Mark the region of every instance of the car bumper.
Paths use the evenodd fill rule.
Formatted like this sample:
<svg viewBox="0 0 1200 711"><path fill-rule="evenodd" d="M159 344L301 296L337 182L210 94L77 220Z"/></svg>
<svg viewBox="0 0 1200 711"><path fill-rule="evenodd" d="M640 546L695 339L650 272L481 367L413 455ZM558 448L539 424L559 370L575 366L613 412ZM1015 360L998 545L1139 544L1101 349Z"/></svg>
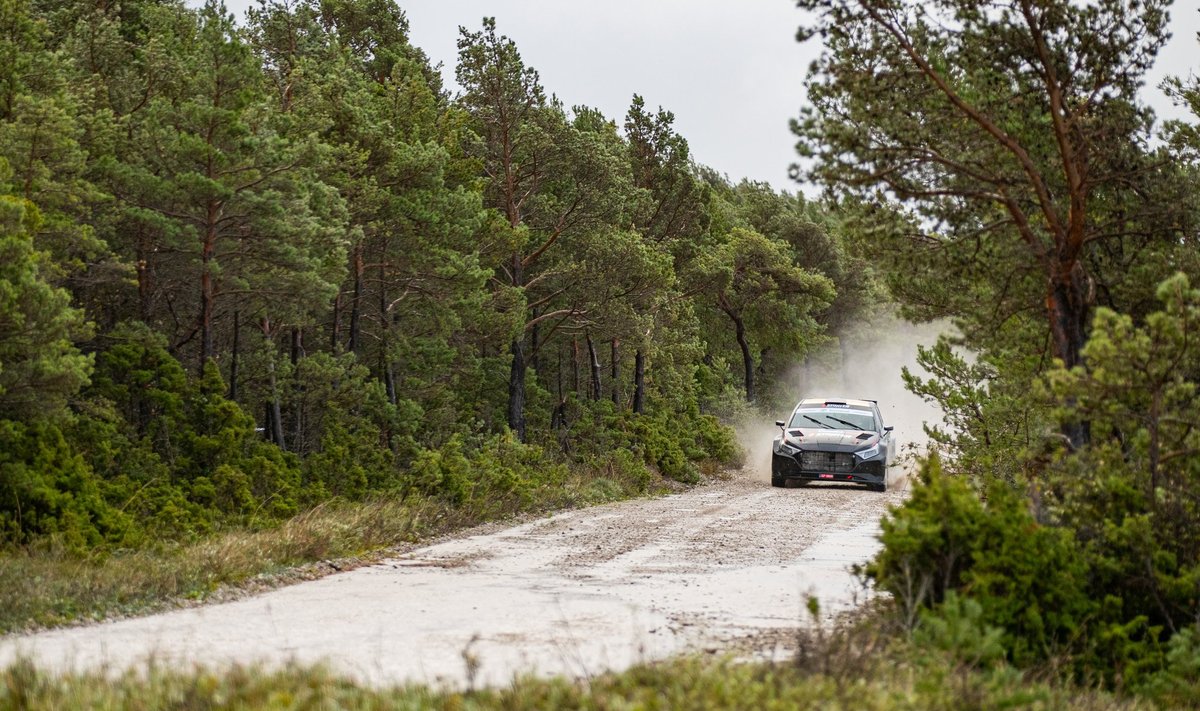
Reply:
<svg viewBox="0 0 1200 711"><path fill-rule="evenodd" d="M886 467L884 457L879 457L860 461L857 457L853 458L852 465L844 460L836 460L830 456L828 461L821 461L822 457L809 457L807 462L799 455L793 456L773 451L772 462L772 478L777 479L787 479L803 481L819 481L868 484L874 486L884 485L886 478Z"/></svg>

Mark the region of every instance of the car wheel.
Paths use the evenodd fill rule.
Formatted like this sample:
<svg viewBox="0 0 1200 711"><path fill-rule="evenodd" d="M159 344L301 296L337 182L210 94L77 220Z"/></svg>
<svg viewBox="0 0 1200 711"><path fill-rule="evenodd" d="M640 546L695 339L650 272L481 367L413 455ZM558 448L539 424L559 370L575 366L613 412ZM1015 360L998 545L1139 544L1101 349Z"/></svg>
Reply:
<svg viewBox="0 0 1200 711"><path fill-rule="evenodd" d="M872 484L870 489L877 492L886 492L887 488L887 484L886 483Z"/></svg>
<svg viewBox="0 0 1200 711"><path fill-rule="evenodd" d="M786 480L781 477L772 477L771 482L772 486L782 488L786 487Z"/></svg>

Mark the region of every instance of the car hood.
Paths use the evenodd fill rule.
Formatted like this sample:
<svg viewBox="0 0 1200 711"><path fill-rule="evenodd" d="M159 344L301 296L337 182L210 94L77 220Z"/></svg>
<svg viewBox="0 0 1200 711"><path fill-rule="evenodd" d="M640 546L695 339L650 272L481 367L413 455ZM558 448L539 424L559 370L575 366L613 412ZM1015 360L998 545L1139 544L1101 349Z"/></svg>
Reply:
<svg viewBox="0 0 1200 711"><path fill-rule="evenodd" d="M834 447L843 451L852 451L869 446L879 439L874 432L854 430L801 429L802 435L798 436L798 431L794 429L789 432L789 440L797 443L802 447L807 448Z"/></svg>

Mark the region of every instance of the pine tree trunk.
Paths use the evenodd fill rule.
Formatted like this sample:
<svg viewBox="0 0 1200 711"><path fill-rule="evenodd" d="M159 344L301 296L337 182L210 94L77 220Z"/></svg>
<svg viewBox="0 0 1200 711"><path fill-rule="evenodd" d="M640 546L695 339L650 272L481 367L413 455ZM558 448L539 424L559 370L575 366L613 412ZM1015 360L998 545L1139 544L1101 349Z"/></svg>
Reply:
<svg viewBox="0 0 1200 711"><path fill-rule="evenodd" d="M140 319L147 323L151 322L151 309L153 288L151 267L149 260L153 248L145 234L139 234L136 268L138 286L139 308Z"/></svg>
<svg viewBox="0 0 1200 711"><path fill-rule="evenodd" d="M619 340L614 338L610 343L610 359L611 399L614 405L619 407L620 403L619 372Z"/></svg>
<svg viewBox="0 0 1200 711"><path fill-rule="evenodd" d="M645 390L645 356L642 350L638 349L635 354L635 366L634 389L632 408L634 413L639 414L644 414Z"/></svg>
<svg viewBox="0 0 1200 711"><path fill-rule="evenodd" d="M275 360L276 350L272 341L271 325L268 317L263 316L261 328L264 336L270 344L270 355L268 361L268 381L270 398L266 405L267 411L267 421L266 426L271 441L281 449L287 449L284 440L280 401L276 377Z"/></svg>
<svg viewBox="0 0 1200 711"><path fill-rule="evenodd" d="M272 401L269 400L264 402L263 415L263 430L265 438L270 442L275 443L274 436L273 414L274 410Z"/></svg>
<svg viewBox="0 0 1200 711"><path fill-rule="evenodd" d="M579 397L581 388L580 375L580 367L579 363L580 353L578 339L572 338L572 367L573 389L577 397Z"/></svg>
<svg viewBox="0 0 1200 711"><path fill-rule="evenodd" d="M214 355L213 332L213 319L215 307L215 286L211 270L215 254L217 208L215 203L210 203L208 209L208 225L204 235L201 256L200 313L199 319L200 333L199 373L203 373L204 366Z"/></svg>
<svg viewBox="0 0 1200 711"><path fill-rule="evenodd" d="M564 390L563 357L562 347L557 349L557 374L556 381L557 401L552 411L551 422L551 430L558 431L565 429L566 423L566 402Z"/></svg>
<svg viewBox="0 0 1200 711"><path fill-rule="evenodd" d="M292 446L291 451L302 453L307 452L303 438L304 425L303 398L304 386L302 380L298 377L297 368L300 360L304 355L302 339L303 333L299 327L293 327L291 331L291 363L293 367L294 399L292 430Z"/></svg>
<svg viewBox="0 0 1200 711"><path fill-rule="evenodd" d="M379 258L378 272L379 282L379 316L381 327L380 376L383 380L389 402L394 406L398 401L398 396L395 375L392 358L390 352L390 331L391 321L386 288L386 244L381 244Z"/></svg>
<svg viewBox="0 0 1200 711"><path fill-rule="evenodd" d="M511 342L512 365L510 370L508 408L508 425L522 443L526 441L525 399L526 395L525 385L526 371L526 363L522 340L518 338Z"/></svg>
<svg viewBox="0 0 1200 711"><path fill-rule="evenodd" d="M1062 360L1066 369L1083 364L1082 349L1086 341L1088 321L1090 313L1087 280L1080 263L1060 266L1061 271L1052 281L1047 300L1054 355ZM1078 450L1090 442L1090 425L1086 422L1066 424L1062 431L1074 449Z"/></svg>
<svg viewBox="0 0 1200 711"><path fill-rule="evenodd" d="M228 398L233 401L238 400L238 391L240 343L240 312L234 309L233 318L233 329L232 350L230 366Z"/></svg>
<svg viewBox="0 0 1200 711"><path fill-rule="evenodd" d="M723 293L718 295L717 303L719 308L730 318L735 327L736 339L743 357L744 374L746 398L749 403L755 400L754 363L746 333L745 325L740 313L727 300ZM706 358L710 357L706 353Z"/></svg>
<svg viewBox="0 0 1200 711"><path fill-rule="evenodd" d="M523 332L518 337L513 339L510 346L511 360L507 409L509 427L521 442L526 442L526 417L525 413L527 360L524 348L524 336ZM519 253L514 253L511 257L510 272L513 286L520 287L524 286L523 271L523 256ZM511 219L517 220L515 209L510 203L509 215ZM512 222L514 228L519 222Z"/></svg>
<svg viewBox="0 0 1200 711"><path fill-rule="evenodd" d="M398 393L394 367L390 360L386 362L384 376L386 393L389 401L392 405L396 405L398 401Z"/></svg>
<svg viewBox="0 0 1200 711"><path fill-rule="evenodd" d="M355 244L353 259L353 269L354 281L347 348L348 352L357 353L360 345L361 316L364 285L364 264L361 244Z"/></svg>
<svg viewBox="0 0 1200 711"><path fill-rule="evenodd" d="M339 290L335 297L332 314L332 319L330 339L330 352L334 355L338 355L340 350L341 311L342 305L342 292L339 286Z"/></svg>
<svg viewBox="0 0 1200 711"><path fill-rule="evenodd" d="M536 323L530 328L530 348L528 356L528 366L536 372L540 370L538 351L540 324ZM536 319L539 314L539 310L535 307L531 312L532 319Z"/></svg>
<svg viewBox="0 0 1200 711"><path fill-rule="evenodd" d="M753 402L755 398L755 376L753 359L748 341L746 337L744 322L740 317L731 314L735 327L736 338L743 358L746 398L748 402Z"/></svg>

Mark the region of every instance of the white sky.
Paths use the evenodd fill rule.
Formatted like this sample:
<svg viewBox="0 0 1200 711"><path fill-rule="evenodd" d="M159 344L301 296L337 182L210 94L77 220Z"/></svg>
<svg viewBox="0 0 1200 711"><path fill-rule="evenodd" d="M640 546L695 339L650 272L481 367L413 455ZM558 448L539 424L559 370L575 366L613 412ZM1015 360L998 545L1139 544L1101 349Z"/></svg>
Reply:
<svg viewBox="0 0 1200 711"><path fill-rule="evenodd" d="M787 120L799 112L803 78L816 49L798 44L793 37L802 15L788 0L426 0L401 2L410 20L412 41L443 67L448 87L453 87L458 24L477 31L485 14L496 17L498 31L514 39L526 64L538 69L546 92L557 94L566 106L584 104L597 108L621 125L634 93L641 94L650 110L660 106L676 114L676 130L688 140L694 159L736 179L747 177L794 190L786 175L795 151Z"/></svg>
<svg viewBox="0 0 1200 711"><path fill-rule="evenodd" d="M527 65L538 69L546 92L558 95L565 105L591 105L621 125L634 92L643 95L650 110L660 106L676 114L676 130L688 140L694 158L736 180L745 177L770 183L778 189L796 190L798 186L787 179L787 167L796 159L788 119L797 115L804 98L802 80L820 48L814 40L802 46L793 38L803 16L792 0L440 0L398 0L409 17L412 43L424 49L434 63L440 63L449 90L458 91L454 78L459 24L478 31L483 16L496 16L498 32L514 39ZM1186 118L1155 87L1165 76L1200 73L1200 0L1177 0L1172 11L1172 37L1147 82L1146 99L1161 117ZM226 0L231 10L240 15L251 0Z"/></svg>

